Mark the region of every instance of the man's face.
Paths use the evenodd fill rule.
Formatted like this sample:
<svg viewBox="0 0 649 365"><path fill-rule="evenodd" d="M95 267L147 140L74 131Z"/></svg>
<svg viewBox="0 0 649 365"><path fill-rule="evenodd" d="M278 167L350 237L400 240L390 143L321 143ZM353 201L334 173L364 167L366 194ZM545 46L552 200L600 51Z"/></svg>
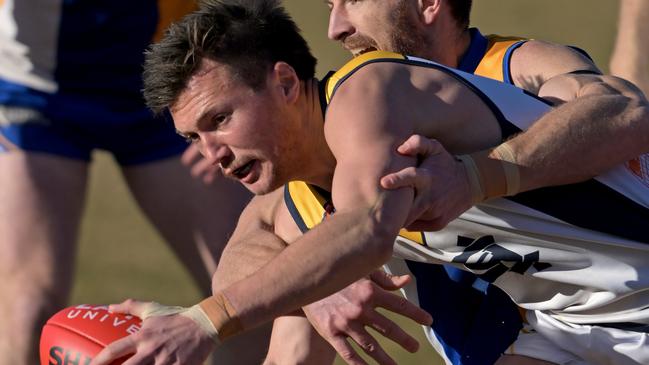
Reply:
<svg viewBox="0 0 649 365"><path fill-rule="evenodd" d="M417 26L418 22L416 6L417 2L406 0L330 0L326 2L330 9L328 36L332 40L340 41L344 48L356 56L367 51L376 49L395 52L410 55L416 55L421 54L420 50L425 44L423 37Z"/></svg>
<svg viewBox="0 0 649 365"><path fill-rule="evenodd" d="M192 78L175 103L170 108L178 134L197 144L204 157L213 164L219 164L226 176L239 181L255 194L265 194L277 188L290 179L288 175L294 154L290 153L299 139L291 129L290 118L284 118L285 109L280 98L274 88L267 85L260 90L255 90L234 76L229 67L218 62L206 59Z"/></svg>

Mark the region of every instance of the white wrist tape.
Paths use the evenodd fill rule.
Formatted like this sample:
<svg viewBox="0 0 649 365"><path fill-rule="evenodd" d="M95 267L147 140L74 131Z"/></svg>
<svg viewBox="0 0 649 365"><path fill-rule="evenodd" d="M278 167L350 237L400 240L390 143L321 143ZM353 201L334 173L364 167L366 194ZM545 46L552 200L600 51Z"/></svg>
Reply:
<svg viewBox="0 0 649 365"><path fill-rule="evenodd" d="M516 194L520 191L520 173L518 165L516 163L516 157L514 152L510 145L506 142L500 145L493 151L499 158L504 171L506 182L507 183L506 196L512 196Z"/></svg>
<svg viewBox="0 0 649 365"><path fill-rule="evenodd" d="M218 336L218 332L214 325L210 320L207 315L199 305L195 305L189 308L177 306L167 306L154 302L145 304L140 316L142 320L152 317L160 316L179 315L186 317L192 320L211 338L218 344L221 344Z"/></svg>
<svg viewBox="0 0 649 365"><path fill-rule="evenodd" d="M481 202L485 200L486 198L482 181L482 177L480 171L476 165L472 157L468 155L460 155L456 157L462 162L468 177L472 198L471 196L472 204L476 204Z"/></svg>

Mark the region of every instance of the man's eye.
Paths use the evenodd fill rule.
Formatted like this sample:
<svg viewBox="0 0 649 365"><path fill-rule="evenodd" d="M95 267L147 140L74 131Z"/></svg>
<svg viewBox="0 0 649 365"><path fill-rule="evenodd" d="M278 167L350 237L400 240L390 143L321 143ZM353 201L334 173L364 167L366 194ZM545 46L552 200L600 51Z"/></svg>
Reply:
<svg viewBox="0 0 649 365"><path fill-rule="evenodd" d="M199 141L199 136L196 134L191 134L184 136L186 142L189 143L194 143Z"/></svg>
<svg viewBox="0 0 649 365"><path fill-rule="evenodd" d="M212 119L212 123L214 128L218 128L222 125L226 123L227 123L231 114L229 113L222 113L220 114L216 114Z"/></svg>

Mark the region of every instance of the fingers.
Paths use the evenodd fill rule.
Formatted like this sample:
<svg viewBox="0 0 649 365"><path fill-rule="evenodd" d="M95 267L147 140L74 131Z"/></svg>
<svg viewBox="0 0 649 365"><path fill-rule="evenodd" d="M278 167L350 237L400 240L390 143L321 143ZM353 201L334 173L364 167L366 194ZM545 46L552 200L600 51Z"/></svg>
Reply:
<svg viewBox="0 0 649 365"><path fill-rule="evenodd" d="M133 336L128 336L112 343L103 349L92 361L89 365L106 365L111 364L115 360L125 356L136 352L136 345Z"/></svg>
<svg viewBox="0 0 649 365"><path fill-rule="evenodd" d="M220 172L220 167L213 165L208 159L202 158L191 166L190 173L193 177L198 178L202 178L203 182L207 185L211 184L215 179Z"/></svg>
<svg viewBox="0 0 649 365"><path fill-rule="evenodd" d="M442 145L436 140L427 138L420 135L412 135L396 149L398 152L404 155L413 156L413 157L418 155L424 157L424 158L438 153L443 150Z"/></svg>
<svg viewBox="0 0 649 365"><path fill-rule="evenodd" d="M133 315L142 318L141 314L142 316L143 309L145 305L150 304L150 302L143 302L131 299L128 299L123 302L118 304L113 304L109 305L109 311L111 312L127 314Z"/></svg>
<svg viewBox="0 0 649 365"><path fill-rule="evenodd" d="M374 359L378 364L385 365L398 365L383 349L373 336L365 330L362 326L360 329L350 329L348 332L349 337L368 355Z"/></svg>
<svg viewBox="0 0 649 365"><path fill-rule="evenodd" d="M202 158L202 156L198 148L195 144L190 144L186 150L185 150L181 156L181 162L186 166L190 166L197 160L201 158Z"/></svg>
<svg viewBox="0 0 649 365"><path fill-rule="evenodd" d="M430 314L416 305L399 295L387 292L383 292L383 294L375 300L376 305L383 308L411 319L416 322L423 325L432 325L432 318Z"/></svg>
<svg viewBox="0 0 649 365"><path fill-rule="evenodd" d="M376 311L375 314L369 318L371 325L371 327L385 337L398 344L407 351L414 353L419 349L419 342L405 331L397 324L391 320Z"/></svg>
<svg viewBox="0 0 649 365"><path fill-rule="evenodd" d="M429 157L445 151L442 145L436 140L426 138L419 135L412 135L396 149L398 152L404 155L411 156L419 156L421 161ZM418 182L420 183L425 182L418 175L418 170L413 167L409 167L394 173L389 174L383 177L380 181L382 187L388 189L394 189L402 187L416 187Z"/></svg>
<svg viewBox="0 0 649 365"><path fill-rule="evenodd" d="M370 279L375 283L382 288L386 290L396 290L401 288L406 285L411 281L411 276L407 275L396 276L389 274L382 270L376 270L370 274Z"/></svg>
<svg viewBox="0 0 649 365"><path fill-rule="evenodd" d="M407 167L397 172L386 175L380 179L380 183L383 188L388 189L395 189L403 187L411 187L415 188L420 178L417 172L417 168L413 167Z"/></svg>
<svg viewBox="0 0 649 365"><path fill-rule="evenodd" d="M329 342L335 350L339 355L343 361L350 365L367 365L367 361L366 363L353 348L345 339L344 337L336 337L335 339L331 339Z"/></svg>

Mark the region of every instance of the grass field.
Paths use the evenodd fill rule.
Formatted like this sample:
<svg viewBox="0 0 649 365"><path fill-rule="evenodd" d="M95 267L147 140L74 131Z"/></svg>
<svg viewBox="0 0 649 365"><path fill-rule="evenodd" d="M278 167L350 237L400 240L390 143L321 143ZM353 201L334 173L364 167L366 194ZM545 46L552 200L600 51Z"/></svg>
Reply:
<svg viewBox="0 0 649 365"><path fill-rule="evenodd" d="M174 259L161 240L136 207L110 157L98 152L92 172L87 204L81 232L75 282L71 303L108 303L120 301L127 296L179 305L189 305L198 299L198 293L187 274ZM604 71L606 68L615 33L617 1L605 0L565 0L561 1L507 0L492 1L476 0L472 24L481 28L484 33L496 33L506 35L519 35L576 45L588 51ZM322 1L308 0L286 1L288 9L296 17L320 62L317 70L320 75L342 64L348 56L335 44L326 40L327 10ZM433 350L427 349L413 355L397 351L394 355L401 364L437 364ZM421 333L418 328L410 327L417 334Z"/></svg>

